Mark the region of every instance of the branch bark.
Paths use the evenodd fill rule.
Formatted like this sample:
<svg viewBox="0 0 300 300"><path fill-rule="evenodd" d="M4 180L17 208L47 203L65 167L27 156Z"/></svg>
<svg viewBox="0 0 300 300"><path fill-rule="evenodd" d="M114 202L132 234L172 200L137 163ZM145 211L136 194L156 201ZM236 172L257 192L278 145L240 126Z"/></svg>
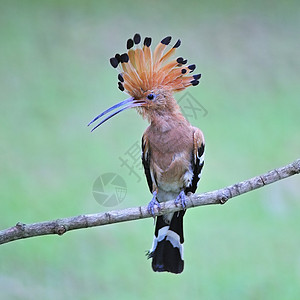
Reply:
<svg viewBox="0 0 300 300"><path fill-rule="evenodd" d="M137 207L100 213L82 215L49 221L29 224L24 224L19 222L13 227L0 231L0 244L6 243L20 239L38 236L53 234L61 235L68 231L84 228L92 227L127 221L152 217L147 210L147 206ZM221 189L201 194L188 194L186 208L215 204L225 204L229 199L283 179L300 173L300 159L299 159L283 167L275 169L266 173ZM181 205L177 207L172 200L161 204L161 210L155 209L155 216L178 211L182 209Z"/></svg>

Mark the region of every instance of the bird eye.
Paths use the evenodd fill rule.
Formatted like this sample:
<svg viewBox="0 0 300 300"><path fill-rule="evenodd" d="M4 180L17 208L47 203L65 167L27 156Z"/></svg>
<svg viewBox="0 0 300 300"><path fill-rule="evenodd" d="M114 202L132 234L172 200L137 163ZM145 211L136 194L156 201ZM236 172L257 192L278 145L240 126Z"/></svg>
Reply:
<svg viewBox="0 0 300 300"><path fill-rule="evenodd" d="M156 95L152 93L151 93L147 95L147 99L150 100L151 100L155 99Z"/></svg>

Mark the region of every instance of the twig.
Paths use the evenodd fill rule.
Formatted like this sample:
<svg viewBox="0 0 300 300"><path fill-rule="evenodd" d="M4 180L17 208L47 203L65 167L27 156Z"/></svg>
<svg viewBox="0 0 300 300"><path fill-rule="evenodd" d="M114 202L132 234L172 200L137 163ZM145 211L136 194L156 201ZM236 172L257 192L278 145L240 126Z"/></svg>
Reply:
<svg viewBox="0 0 300 300"><path fill-rule="evenodd" d="M93 214L89 214L66 218L30 224L24 224L19 222L13 227L0 231L0 244L8 243L15 240L37 236L52 234L56 234L61 235L68 231L78 229L104 225L109 224L140 219L152 217L147 210L147 206L138 207ZM266 173L221 189L198 195L194 194L188 195L186 207L188 208L213 204L224 204L229 199L291 176L300 173L300 159L283 167L270 171ZM182 206L176 206L172 200L161 204L161 210L155 209L155 216L160 215L181 210Z"/></svg>

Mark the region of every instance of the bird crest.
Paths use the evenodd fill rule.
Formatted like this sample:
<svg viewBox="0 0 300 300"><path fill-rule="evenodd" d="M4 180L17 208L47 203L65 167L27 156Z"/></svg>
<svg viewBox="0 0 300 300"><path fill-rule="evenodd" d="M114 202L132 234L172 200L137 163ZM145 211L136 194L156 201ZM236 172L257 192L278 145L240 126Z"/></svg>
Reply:
<svg viewBox="0 0 300 300"><path fill-rule="evenodd" d="M146 93L154 89L164 89L173 92L181 91L190 86L196 86L199 82L201 74L193 75L189 74L195 70L195 64L187 65L187 60L182 57L177 57L176 59L170 60L181 43L180 38L169 50L165 51L171 41L171 36L165 37L155 48L153 52L151 50L151 44L152 40L149 36L144 39L143 45L141 45L141 36L137 32L134 37L127 40L127 52L121 54L117 54L109 60L111 64L114 68L119 68L120 72L118 76L118 86L121 91L126 91L126 93L137 99L144 97Z"/></svg>
<svg viewBox="0 0 300 300"><path fill-rule="evenodd" d="M171 97L173 92L181 91L190 86L194 86L198 85L201 74L191 75L196 67L194 64L187 65L187 60L182 57L178 57L172 60L170 58L181 44L179 39L169 50L165 51L171 40L170 36L164 38L155 48L153 53L150 48L152 39L147 36L141 46L141 36L135 33L134 37L127 40L127 52L122 54L117 54L109 60L111 64L114 68L119 68L120 72L118 75L118 86L121 91L125 91L131 97L111 107L106 110L93 119L88 125L90 125L96 121L102 119L99 124L94 127L92 131L114 116L127 109L132 108L136 108L139 113L150 121L158 114L169 112L179 111L179 107L173 97Z"/></svg>

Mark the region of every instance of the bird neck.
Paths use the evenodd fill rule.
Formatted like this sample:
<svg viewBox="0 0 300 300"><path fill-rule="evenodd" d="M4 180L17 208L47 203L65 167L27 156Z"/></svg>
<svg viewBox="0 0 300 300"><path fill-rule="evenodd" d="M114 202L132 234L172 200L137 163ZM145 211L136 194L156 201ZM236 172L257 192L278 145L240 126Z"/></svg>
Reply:
<svg viewBox="0 0 300 300"><path fill-rule="evenodd" d="M154 114L151 116L150 125L153 129L156 129L156 131L165 132L170 130L176 127L183 126L189 126L189 123L184 117L181 113L179 109L178 111L172 112L165 112L162 114Z"/></svg>

